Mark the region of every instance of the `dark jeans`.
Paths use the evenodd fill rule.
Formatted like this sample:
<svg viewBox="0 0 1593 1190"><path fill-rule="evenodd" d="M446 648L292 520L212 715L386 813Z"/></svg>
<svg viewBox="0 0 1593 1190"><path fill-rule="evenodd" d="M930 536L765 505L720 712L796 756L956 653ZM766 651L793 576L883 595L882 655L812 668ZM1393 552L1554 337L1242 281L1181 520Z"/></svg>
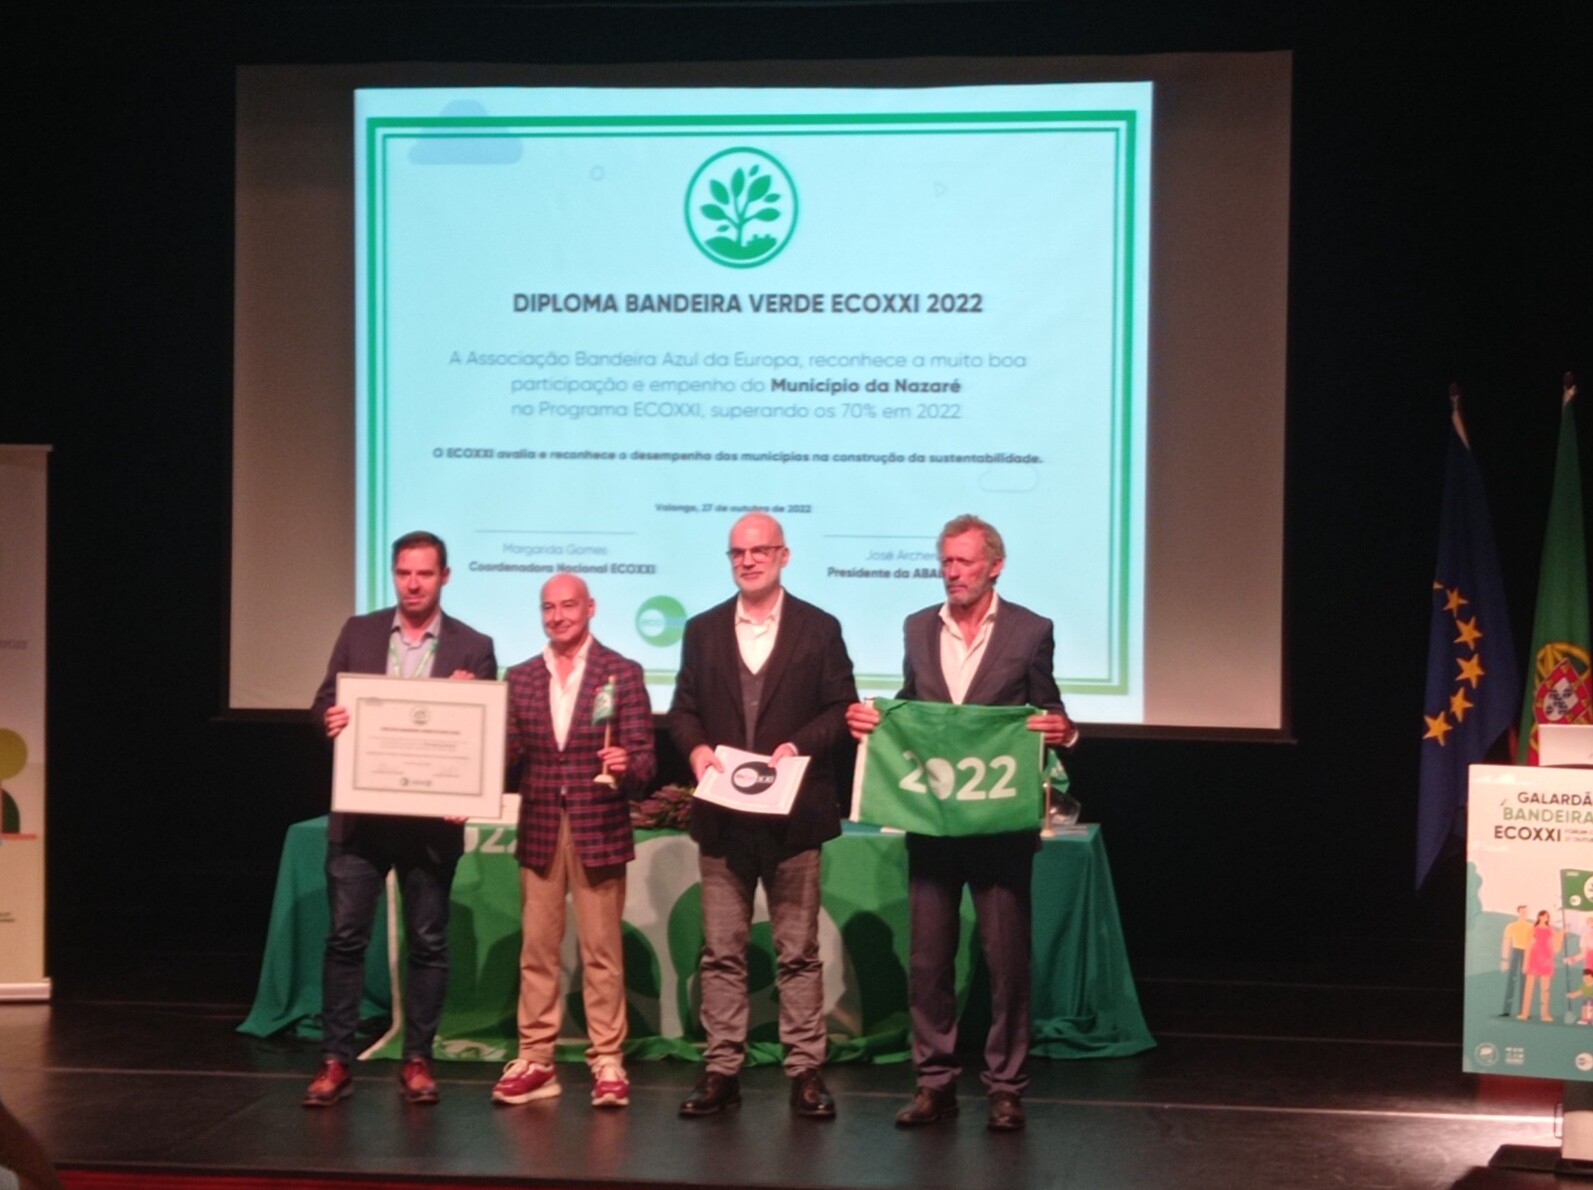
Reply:
<svg viewBox="0 0 1593 1190"><path fill-rule="evenodd" d="M458 852L435 846L435 835L412 829L410 823L388 820L363 827L348 843L329 842L325 870L331 918L323 962L323 1055L348 1065L353 1061L358 1014L364 981L364 957L371 936L377 903L388 870L396 870L405 920L408 970L404 992L404 1057L430 1057L445 997L448 972L447 934L451 888Z"/></svg>

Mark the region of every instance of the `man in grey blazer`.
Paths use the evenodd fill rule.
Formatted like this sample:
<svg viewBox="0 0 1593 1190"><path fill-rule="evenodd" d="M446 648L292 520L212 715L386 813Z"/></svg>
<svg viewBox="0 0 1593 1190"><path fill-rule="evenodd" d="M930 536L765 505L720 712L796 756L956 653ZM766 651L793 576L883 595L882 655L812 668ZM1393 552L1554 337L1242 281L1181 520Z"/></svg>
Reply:
<svg viewBox="0 0 1593 1190"><path fill-rule="evenodd" d="M982 1079L990 1100L988 1128L1012 1132L1025 1126L1022 1105L1030 1031L1031 873L1038 830L952 838L907 835L911 931L909 996L918 1087L913 1102L896 1116L898 1125L910 1128L957 1116L957 1011L954 978L962 888L970 887L990 977L992 1008ZM1052 621L996 596L995 583L1005 564L1005 547L998 530L976 516L964 515L949 521L940 534L939 549L946 601L910 615L906 620L903 698L968 705L1032 705L1043 708L1026 723L1052 746L1072 747L1079 734L1066 713L1053 674L1054 639ZM878 724L878 711L869 703L856 703L847 709L848 726L859 740Z"/></svg>
<svg viewBox="0 0 1593 1190"><path fill-rule="evenodd" d="M692 618L686 626L679 674L668 721L671 737L699 780L709 768L723 769L713 749L722 744L780 759L799 755L811 758L794 805L786 817L740 812L702 801L693 802L690 831L699 846L705 943L700 967L702 1020L707 1036L704 1074L679 1111L687 1118L714 1114L740 1104L739 1071L744 1061L748 1020L747 952L754 895L760 880L766 892L777 955L780 1036L786 1047L793 1113L812 1118L833 1118L836 1108L819 1072L827 1047L818 938L820 844L840 833L839 804L830 753L845 736L845 708L857 698L852 668L836 618L784 591L781 574L790 556L780 524L766 513L750 513L737 521L730 534L729 560L739 595Z"/></svg>
<svg viewBox="0 0 1593 1190"><path fill-rule="evenodd" d="M364 960L387 871L396 869L404 909L408 954L401 1089L407 1101L434 1104L439 1096L429 1063L445 995L448 971L447 931L452 878L463 847L463 820L362 814L334 813L330 817L326 873L331 920L323 961L323 1062L301 1101L307 1107L327 1107L350 1094L359 1004L363 992ZM449 577L445 544L432 533L414 532L399 538L393 545L393 579L398 605L345 621L312 707L312 716L330 741L351 721L348 709L335 703L337 674L344 672L408 677L497 678L497 664L491 638L441 612L440 594Z"/></svg>

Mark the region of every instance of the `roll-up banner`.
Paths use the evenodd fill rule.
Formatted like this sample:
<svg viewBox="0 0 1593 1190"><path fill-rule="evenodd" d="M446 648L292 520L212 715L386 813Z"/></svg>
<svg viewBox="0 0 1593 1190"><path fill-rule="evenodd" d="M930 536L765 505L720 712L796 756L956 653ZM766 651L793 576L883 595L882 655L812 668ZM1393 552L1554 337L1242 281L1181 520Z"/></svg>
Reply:
<svg viewBox="0 0 1593 1190"><path fill-rule="evenodd" d="M46 563L47 472L49 447L0 445L0 1000L48 1000L51 984L45 973L45 825Z"/></svg>

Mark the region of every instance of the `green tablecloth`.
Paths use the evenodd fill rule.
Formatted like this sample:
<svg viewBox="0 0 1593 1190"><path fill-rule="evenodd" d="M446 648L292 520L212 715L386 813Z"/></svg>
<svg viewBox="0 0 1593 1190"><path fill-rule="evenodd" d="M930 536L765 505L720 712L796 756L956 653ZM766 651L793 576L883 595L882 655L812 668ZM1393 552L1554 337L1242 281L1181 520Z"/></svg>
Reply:
<svg viewBox="0 0 1593 1190"><path fill-rule="evenodd" d="M1055 1058L1126 1056L1152 1047L1127 961L1105 848L1096 826L1045 840L1034 869L1034 1053ZM872 828L849 825L843 835L823 846L821 947L832 1060L907 1060L910 1027L907 1010L908 914L904 839ZM695 845L677 832L638 832L638 856L629 868L625 942L631 1057L700 1057L703 1033L696 1012L701 925ZM453 890L450 985L437 1045L438 1057L501 1062L513 1056L518 973L519 893L511 827L471 823ZM288 1030L319 1037L321 951L329 920L324 884L325 818L295 824L287 831L256 1000L240 1031L262 1037ZM760 891L749 964L750 1026L749 1063L779 1060L773 947ZM384 900L368 960L362 1020L393 1013L389 957L397 943ZM982 984L970 903L964 898L964 938L958 957L958 989L967 1006L963 1026L982 1035L988 1017L984 995L967 993ZM579 1059L583 1021L573 919L565 932L564 963L568 987L561 1059ZM398 1041L390 1037L372 1056L398 1057Z"/></svg>

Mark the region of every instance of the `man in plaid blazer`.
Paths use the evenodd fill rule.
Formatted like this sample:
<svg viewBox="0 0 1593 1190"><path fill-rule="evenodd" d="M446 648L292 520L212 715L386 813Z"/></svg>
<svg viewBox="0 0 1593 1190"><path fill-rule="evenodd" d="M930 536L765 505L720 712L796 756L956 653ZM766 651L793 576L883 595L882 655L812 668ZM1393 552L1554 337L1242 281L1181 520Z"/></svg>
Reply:
<svg viewBox="0 0 1593 1190"><path fill-rule="evenodd" d="M507 753L511 771L519 771L520 806L517 857L521 866L522 934L518 1057L507 1064L491 1095L494 1103L519 1104L560 1094L552 1059L560 1022L559 974L567 891L573 901L580 949L594 1107L624 1107L629 1101L621 1051L628 1030L621 935L627 864L634 856L629 799L647 792L655 772L651 710L641 667L598 643L588 627L597 607L582 578L561 573L543 585L541 608L548 644L543 653L509 669Z"/></svg>

